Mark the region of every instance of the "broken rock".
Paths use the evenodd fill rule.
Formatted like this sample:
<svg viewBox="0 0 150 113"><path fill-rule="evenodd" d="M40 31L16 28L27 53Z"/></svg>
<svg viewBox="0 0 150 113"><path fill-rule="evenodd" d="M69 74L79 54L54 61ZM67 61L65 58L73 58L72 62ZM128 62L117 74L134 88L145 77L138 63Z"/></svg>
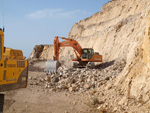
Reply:
<svg viewBox="0 0 150 113"><path fill-rule="evenodd" d="M85 85L84 83L84 89L89 89L90 87L90 85L86 83Z"/></svg>

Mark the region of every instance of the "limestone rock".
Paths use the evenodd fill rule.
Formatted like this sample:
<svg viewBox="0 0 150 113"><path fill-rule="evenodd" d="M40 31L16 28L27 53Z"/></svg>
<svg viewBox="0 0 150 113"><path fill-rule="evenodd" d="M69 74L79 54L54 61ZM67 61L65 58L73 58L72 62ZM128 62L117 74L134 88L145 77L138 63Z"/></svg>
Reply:
<svg viewBox="0 0 150 113"><path fill-rule="evenodd" d="M35 82L34 80L33 85L38 85L40 83L36 81Z"/></svg>
<svg viewBox="0 0 150 113"><path fill-rule="evenodd" d="M90 87L90 85L86 83L84 86L84 89L89 89Z"/></svg>
<svg viewBox="0 0 150 113"><path fill-rule="evenodd" d="M41 76L39 79L39 82L44 82L44 80Z"/></svg>
<svg viewBox="0 0 150 113"><path fill-rule="evenodd" d="M54 77L56 78L53 78L53 82L59 82L59 78L58 77Z"/></svg>
<svg viewBox="0 0 150 113"><path fill-rule="evenodd" d="M32 77L30 75L29 80L32 80Z"/></svg>
<svg viewBox="0 0 150 113"><path fill-rule="evenodd" d="M74 87L70 87L69 90L70 92L75 91L76 88Z"/></svg>
<svg viewBox="0 0 150 113"><path fill-rule="evenodd" d="M51 80L52 79L48 76L46 76L45 79L45 81L50 82Z"/></svg>

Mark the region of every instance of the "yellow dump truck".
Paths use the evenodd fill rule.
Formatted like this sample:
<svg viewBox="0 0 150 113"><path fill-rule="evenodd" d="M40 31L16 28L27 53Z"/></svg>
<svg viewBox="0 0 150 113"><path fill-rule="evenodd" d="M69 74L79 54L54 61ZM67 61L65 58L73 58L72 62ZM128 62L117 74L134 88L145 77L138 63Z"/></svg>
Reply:
<svg viewBox="0 0 150 113"><path fill-rule="evenodd" d="M28 74L28 62L23 55L22 51L4 47L4 33L1 28L0 31L0 92L13 90L16 89L21 88L25 88L27 86ZM4 97L5 96L1 94L0 96L0 112L2 112L3 107L1 105L3 105Z"/></svg>

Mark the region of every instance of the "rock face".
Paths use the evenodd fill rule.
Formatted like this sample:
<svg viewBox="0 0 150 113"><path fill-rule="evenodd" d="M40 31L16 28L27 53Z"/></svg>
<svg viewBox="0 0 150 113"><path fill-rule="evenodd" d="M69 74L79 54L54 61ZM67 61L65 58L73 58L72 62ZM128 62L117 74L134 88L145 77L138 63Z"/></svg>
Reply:
<svg viewBox="0 0 150 113"><path fill-rule="evenodd" d="M53 58L53 54L54 48L53 50L53 45L36 45L33 50L29 58L29 60L43 60L52 59Z"/></svg>
<svg viewBox="0 0 150 113"><path fill-rule="evenodd" d="M29 59L28 59L30 63L38 61L52 60L54 55L54 46L52 45L36 45L33 49L32 53L30 55ZM70 51L73 51L73 49L69 47L69 51L67 53L67 58L66 55L62 55L64 54L64 48L66 52L66 50L63 46L60 51L61 51L61 53L59 57L59 60L62 65L64 64L70 67L72 66L72 60L73 56L72 52L70 55Z"/></svg>
<svg viewBox="0 0 150 113"><path fill-rule="evenodd" d="M80 21L73 26L70 32L68 37L72 38L78 41L83 48L86 47L93 48L97 52L103 55L104 61L110 62L116 59L120 58L125 59L126 64L124 69L118 75L117 80L115 83L116 86L121 87L122 92L129 98L135 98L136 100L140 99L147 105L149 104L148 101L150 93L149 94L150 86L150 70L149 72L150 66L150 35L149 31L150 23L150 13L149 15L150 7L150 0L113 0L102 7L101 11L84 20ZM44 59L48 59L52 56L53 52L49 49L53 47L51 45L50 48L44 46L45 50L42 53L39 58ZM61 56L66 57L73 55L73 51L69 48L63 48L62 53L61 51ZM88 84L84 86L87 88ZM46 55L48 53L50 56ZM35 55L31 55L31 57Z"/></svg>

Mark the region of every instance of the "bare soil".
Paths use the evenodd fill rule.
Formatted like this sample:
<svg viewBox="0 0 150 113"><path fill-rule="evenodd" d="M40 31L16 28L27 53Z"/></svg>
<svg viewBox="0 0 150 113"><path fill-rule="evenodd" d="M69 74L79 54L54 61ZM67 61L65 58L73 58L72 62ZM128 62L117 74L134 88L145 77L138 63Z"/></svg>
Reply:
<svg viewBox="0 0 150 113"><path fill-rule="evenodd" d="M15 90L14 91L6 92L5 97L5 102L4 113L92 113L97 112L93 109L91 109L88 105L89 96L88 92L81 92L83 93L75 92L64 91L58 92L48 90L50 89L45 89L44 84L44 82L42 85L42 83L38 85L30 85L30 80L29 80L27 88ZM29 74L29 78L31 76L47 76L42 72L32 72L30 70Z"/></svg>
<svg viewBox="0 0 150 113"><path fill-rule="evenodd" d="M40 82L33 82L39 80L39 78L46 78L46 74L42 71L43 67L41 62L38 62L33 65L29 66L29 77L28 84L27 88L20 89L7 92L5 92L5 100L4 113L129 113L127 112L134 113L142 113L149 112L149 104L147 107L142 101L138 101L137 98L128 98L128 95L123 93L121 86L115 86L116 79L120 76L113 72L119 72L117 71L111 71L114 70L122 70L122 67L121 69L123 63L116 63L112 62L104 63L101 67L102 70L99 72L103 75L108 74L116 74L113 78L109 77L108 79L107 75L104 80L100 81L101 83L99 87L87 90L71 91L66 89L60 90L53 90L53 88L47 88L45 87L46 83L46 81ZM101 75L99 79L101 79Z"/></svg>

